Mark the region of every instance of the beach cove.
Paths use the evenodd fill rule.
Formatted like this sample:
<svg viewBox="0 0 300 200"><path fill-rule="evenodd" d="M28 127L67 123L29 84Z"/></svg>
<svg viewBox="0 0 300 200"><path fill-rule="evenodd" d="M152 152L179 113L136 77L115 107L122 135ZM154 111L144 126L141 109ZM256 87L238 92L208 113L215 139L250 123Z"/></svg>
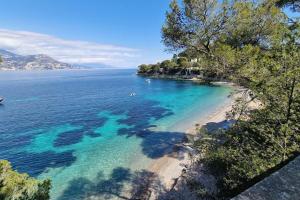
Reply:
<svg viewBox="0 0 300 200"><path fill-rule="evenodd" d="M154 173L161 177L163 173L166 179L174 179L182 169L182 160L174 162L171 156L174 148L177 144L181 144L186 135L186 131L201 121L222 119L233 101L228 97L233 90L231 86L209 86L190 82L166 80L153 80L149 82L144 78L136 76L134 70L75 70L73 71L39 72L1 72L1 91L7 100L5 105L1 107L1 118L6 126L0 125L1 135L6 139L0 142L0 152L1 158L10 160L15 168L38 178L51 178L53 187L51 191L51 199L70 199L100 198L119 199L129 194L137 194L137 189L131 186L140 186L140 180ZM16 95L15 90L21 91ZM16 80L15 73L19 73Z"/></svg>

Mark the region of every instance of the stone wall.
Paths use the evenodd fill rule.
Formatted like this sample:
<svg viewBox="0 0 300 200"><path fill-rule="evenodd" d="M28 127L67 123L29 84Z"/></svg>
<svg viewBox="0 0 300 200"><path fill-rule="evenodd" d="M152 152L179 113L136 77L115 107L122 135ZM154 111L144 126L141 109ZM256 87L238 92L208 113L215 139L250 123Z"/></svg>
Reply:
<svg viewBox="0 0 300 200"><path fill-rule="evenodd" d="M253 186L231 200L300 200L300 156L299 156L282 168L268 177Z"/></svg>

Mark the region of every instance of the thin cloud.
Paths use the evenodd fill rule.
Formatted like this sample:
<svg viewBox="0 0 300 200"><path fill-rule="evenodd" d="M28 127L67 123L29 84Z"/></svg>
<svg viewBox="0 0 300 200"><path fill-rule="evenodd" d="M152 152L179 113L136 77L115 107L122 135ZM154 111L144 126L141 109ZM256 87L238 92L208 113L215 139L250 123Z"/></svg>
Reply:
<svg viewBox="0 0 300 200"><path fill-rule="evenodd" d="M48 55L62 62L65 62L73 64L93 64L97 63L111 66L120 67L127 67L136 66L139 55L139 51L135 49L125 47L110 45L104 45L102 44L84 41L70 40L66 40L49 35L31 32L23 31L15 31L3 29L0 29L0 49L8 50L21 55L44 54Z"/></svg>

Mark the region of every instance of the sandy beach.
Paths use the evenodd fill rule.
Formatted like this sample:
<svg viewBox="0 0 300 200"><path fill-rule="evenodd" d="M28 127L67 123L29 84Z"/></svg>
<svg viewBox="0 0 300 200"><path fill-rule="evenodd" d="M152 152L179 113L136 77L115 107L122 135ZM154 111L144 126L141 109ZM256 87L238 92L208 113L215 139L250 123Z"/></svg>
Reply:
<svg viewBox="0 0 300 200"><path fill-rule="evenodd" d="M190 164L191 160L190 159L189 153L191 149L187 149L190 147L185 146L184 142L178 150L174 151L174 156L170 155L166 155L163 157L153 161L150 166L149 170L157 174L167 190L171 189L176 183L176 181L181 175L183 169ZM230 84L234 90L232 94L227 98L230 98L228 102L224 105L209 115L205 117L202 116L197 122L197 127L196 124L185 131L187 135L195 135L197 130L196 129L201 127L209 123L213 122L217 123L226 120L226 113L230 111L234 105L235 99L239 97L238 91L241 91L238 87ZM217 84L230 85L226 83L215 83Z"/></svg>

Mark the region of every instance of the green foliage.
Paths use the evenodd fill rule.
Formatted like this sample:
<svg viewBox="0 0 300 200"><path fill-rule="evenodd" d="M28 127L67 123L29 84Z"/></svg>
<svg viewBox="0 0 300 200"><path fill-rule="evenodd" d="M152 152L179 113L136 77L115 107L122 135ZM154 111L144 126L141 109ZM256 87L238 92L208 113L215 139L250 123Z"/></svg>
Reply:
<svg viewBox="0 0 300 200"><path fill-rule="evenodd" d="M248 50L253 54L263 50L268 50L281 44L283 37L287 30L286 22L287 18L275 5L275 0L261 1L221 1L213 0L209 1L195 0L184 0L181 7L175 0L170 5L170 9L167 13L166 18L166 22L162 29L162 38L167 48L171 51L182 51L179 55L190 59L197 58L200 62L201 73L209 80L224 79L245 82L244 77L239 77L235 75L245 67L244 63L249 64L248 60L255 60L256 54L254 57L246 55ZM182 67L187 66L189 69L192 66L187 63L176 63Z"/></svg>
<svg viewBox="0 0 300 200"><path fill-rule="evenodd" d="M236 2L232 7L232 14L229 19L227 23L227 36L229 35L231 37L225 37L225 42L230 45L236 48L242 48L246 45L260 46L264 48L269 48L273 41L271 40L281 35L282 33L282 24L285 20L285 16L275 5L274 0L270 0L266 1L263 1L263 3L259 4L254 1L244 1Z"/></svg>
<svg viewBox="0 0 300 200"><path fill-rule="evenodd" d="M170 11L167 13L166 22L162 29L163 36L163 41L167 47L171 50L177 51L183 49L209 55L211 54L213 49L220 43L228 44L236 48L249 44L254 45L259 45L267 47L271 38L281 33L282 23L285 19L285 15L275 6L275 1L273 0L263 1L261 4L260 1L222 1L222 3L216 0L207 1L197 0L183 0L183 7L180 7L175 0L170 5Z"/></svg>
<svg viewBox="0 0 300 200"><path fill-rule="evenodd" d="M278 7L279 3L274 0L252 1L225 1L221 4L216 0L207 1L193 0L184 0L180 7L175 0L170 5L170 9L166 17L166 22L162 29L162 39L169 51L181 52L172 59L157 65L140 66L140 71L145 71L149 74L157 73L158 74L179 75L195 74L203 76L208 80L228 80L248 89L247 98L238 99L232 111L228 116L237 122L230 128L216 134L206 133L194 144L201 156L201 163L208 167L218 180L219 194L222 198L231 197L253 183L256 179L287 160L295 154L300 152L300 31L300 23L296 20L290 21ZM193 181L189 187L201 196L210 196L202 185L197 186L197 182ZM249 104L254 100L258 100L262 105L258 108L250 108ZM280 1L284 4L296 3L289 1ZM196 58L196 62L191 61Z"/></svg>
<svg viewBox="0 0 300 200"><path fill-rule="evenodd" d="M276 3L277 6L282 7L290 7L291 10L295 12L300 12L300 4L299 0L278 0Z"/></svg>
<svg viewBox="0 0 300 200"><path fill-rule="evenodd" d="M300 152L300 68L300 50L297 41L299 41L298 30L293 29L286 32L280 47L273 48L267 51L256 46L248 45L236 52L235 61L238 67L233 77L237 79L251 90L253 97L259 99L263 105L261 109L249 111L246 107L248 102L240 101L235 107L231 115L236 121L235 125L231 128L227 130L223 136L224 143L220 144L216 137L200 142L195 146L202 151L206 147L206 155L204 160L214 173L218 177L222 196L231 196L257 177L283 162L293 155L296 152Z"/></svg>
<svg viewBox="0 0 300 200"><path fill-rule="evenodd" d="M207 1L199 0L183 0L184 7L183 8L179 6L176 0L174 0L170 5L170 10L166 16L166 22L162 29L163 37L162 35L163 41L170 51L174 51L189 49L198 52L209 54L214 43L219 40L225 30L226 23L229 13L229 5L226 0L221 4L216 0Z"/></svg>
<svg viewBox="0 0 300 200"><path fill-rule="evenodd" d="M177 67L177 63L171 60L166 60L162 62L160 66L162 68L166 70L168 70L173 69Z"/></svg>
<svg viewBox="0 0 300 200"><path fill-rule="evenodd" d="M49 193L51 186L50 180L40 181L30 177L26 174L21 174L13 170L9 162L4 160L0 160L0 199L3 200L49 200Z"/></svg>
<svg viewBox="0 0 300 200"><path fill-rule="evenodd" d="M139 68L138 73L142 75L176 75L174 74L183 75L197 75L201 74L200 66L196 63L191 63L191 62L188 58L184 57L177 57L177 55L171 60L166 60L160 63L147 65L143 64L139 66Z"/></svg>
<svg viewBox="0 0 300 200"><path fill-rule="evenodd" d="M182 68L188 68L189 67L189 63L188 59L184 57L181 57L177 59L177 65Z"/></svg>
<svg viewBox="0 0 300 200"><path fill-rule="evenodd" d="M206 163L219 180L220 195L229 196L234 194L257 177L285 161L296 152L300 152L300 43L300 34L299 22L294 20L292 23L276 5L294 4L296 1L277 1L273 0L253 1L225 1L221 3L216 0L207 1L193 0L184 0L181 7L175 0L171 3L169 12L167 12L166 22L162 29L162 39L169 51L182 51L176 59L177 66L184 70L185 65L189 69L193 68L194 63L186 63L186 59L179 56L191 59L198 58L197 67L205 78L213 80L229 80L247 88L250 95L248 99L240 99L235 106L230 116L236 121L235 125L224 132L210 137L205 136L195 144L201 155L205 155L202 161ZM259 99L262 105L259 109L249 109L248 104L255 99Z"/></svg>

